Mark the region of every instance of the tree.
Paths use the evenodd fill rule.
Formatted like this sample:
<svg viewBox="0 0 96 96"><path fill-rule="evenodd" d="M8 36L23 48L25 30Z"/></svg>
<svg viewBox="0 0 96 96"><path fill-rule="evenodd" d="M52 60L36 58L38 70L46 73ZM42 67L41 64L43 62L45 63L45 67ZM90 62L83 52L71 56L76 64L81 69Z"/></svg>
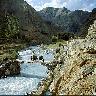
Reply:
<svg viewBox="0 0 96 96"><path fill-rule="evenodd" d="M19 31L20 31L18 19L14 16L12 15L8 16L10 15L5 15L7 16L2 16L0 19L1 22L0 27L0 38L9 38L7 39L12 38L18 38Z"/></svg>

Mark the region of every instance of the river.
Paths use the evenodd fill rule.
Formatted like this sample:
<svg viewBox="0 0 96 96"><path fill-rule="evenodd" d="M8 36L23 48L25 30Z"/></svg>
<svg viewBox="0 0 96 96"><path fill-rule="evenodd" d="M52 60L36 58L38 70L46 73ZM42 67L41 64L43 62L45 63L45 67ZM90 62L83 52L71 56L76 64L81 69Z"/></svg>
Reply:
<svg viewBox="0 0 96 96"><path fill-rule="evenodd" d="M21 63L20 66L21 68L20 75L11 77L3 78L5 79L0 79L0 95L26 95L26 93L29 93L36 90L38 86L38 83L43 79L47 77L48 70L46 66L41 65L40 61L38 60L37 62L33 62L31 61L31 57L33 53L34 52L38 57L42 55L44 58L45 62L49 62L53 60L54 59L53 50L45 49L43 49L39 46L33 46L29 47L25 49L18 52L18 59L16 60L23 61L22 65Z"/></svg>

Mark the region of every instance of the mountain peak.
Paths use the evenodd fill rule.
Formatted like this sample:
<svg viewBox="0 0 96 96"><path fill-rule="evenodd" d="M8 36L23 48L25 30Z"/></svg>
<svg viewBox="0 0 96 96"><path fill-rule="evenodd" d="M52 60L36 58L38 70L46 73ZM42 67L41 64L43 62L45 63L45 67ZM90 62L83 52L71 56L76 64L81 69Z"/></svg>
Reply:
<svg viewBox="0 0 96 96"><path fill-rule="evenodd" d="M86 21L86 20L89 16L90 13L86 11L80 10L71 11L64 7L62 8L58 8L48 7L44 9L50 9L46 11L44 10L39 11L40 14L45 21L47 21L51 22L55 25L60 28L65 32L73 32L78 34L79 31L80 33L80 29L84 21Z"/></svg>
<svg viewBox="0 0 96 96"><path fill-rule="evenodd" d="M64 11L68 10L66 7L60 8L48 7L44 8L40 11L45 11L56 10L62 9Z"/></svg>

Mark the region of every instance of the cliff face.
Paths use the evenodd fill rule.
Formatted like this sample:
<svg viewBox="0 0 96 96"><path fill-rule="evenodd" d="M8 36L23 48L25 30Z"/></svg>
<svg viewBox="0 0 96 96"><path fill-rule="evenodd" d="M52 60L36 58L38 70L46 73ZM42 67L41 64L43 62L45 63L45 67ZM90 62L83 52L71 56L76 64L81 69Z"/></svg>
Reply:
<svg viewBox="0 0 96 96"><path fill-rule="evenodd" d="M2 36L0 36L2 38L6 37L6 35L7 33L7 37L10 33L14 33L14 29L16 31L20 31L18 32L19 36L17 36L22 38L20 39L24 39L25 38L29 40L35 40L39 42L39 41L43 42L45 39L46 38L48 39L45 40L49 40L47 37L48 37L49 32L47 27L43 20L42 19L35 10L36 9L32 8L29 4L28 6L28 3L23 0L0 0L0 23L1 21L0 28L0 35L2 32ZM5 34L3 34L4 32ZM7 27L4 27L5 26ZM16 28L17 27L19 28ZM47 36L46 35L47 33Z"/></svg>
<svg viewBox="0 0 96 96"><path fill-rule="evenodd" d="M85 21L86 21L90 14L90 12L80 10L72 11L71 11L64 7L62 8L58 8L48 7L40 11L39 12L39 13L45 21L50 21L51 22L58 27L60 28L58 29L62 29L59 31L66 32L72 32L78 34L80 33L81 26L82 26Z"/></svg>
<svg viewBox="0 0 96 96"><path fill-rule="evenodd" d="M58 57L57 55L57 59L62 61L61 64L57 64L57 66L54 70L53 72L54 76L53 82L51 84L49 88L51 92L53 92L57 94L58 95L95 95L96 93L96 21L93 22L95 23L91 25L88 30L88 34L85 39L74 39L68 42L68 44L62 48L61 46L60 48L60 52Z"/></svg>

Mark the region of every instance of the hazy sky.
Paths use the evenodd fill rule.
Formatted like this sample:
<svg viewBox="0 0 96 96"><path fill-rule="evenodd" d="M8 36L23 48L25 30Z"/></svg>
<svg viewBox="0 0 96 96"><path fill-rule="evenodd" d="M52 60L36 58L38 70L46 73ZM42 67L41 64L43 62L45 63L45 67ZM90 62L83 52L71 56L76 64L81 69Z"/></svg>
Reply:
<svg viewBox="0 0 96 96"><path fill-rule="evenodd" d="M80 9L90 11L94 8L96 7L96 0L24 0L27 1L31 6L32 4L32 8L33 6L36 10L40 10L46 7L53 7L58 8L65 7L69 9L69 10L73 10Z"/></svg>

